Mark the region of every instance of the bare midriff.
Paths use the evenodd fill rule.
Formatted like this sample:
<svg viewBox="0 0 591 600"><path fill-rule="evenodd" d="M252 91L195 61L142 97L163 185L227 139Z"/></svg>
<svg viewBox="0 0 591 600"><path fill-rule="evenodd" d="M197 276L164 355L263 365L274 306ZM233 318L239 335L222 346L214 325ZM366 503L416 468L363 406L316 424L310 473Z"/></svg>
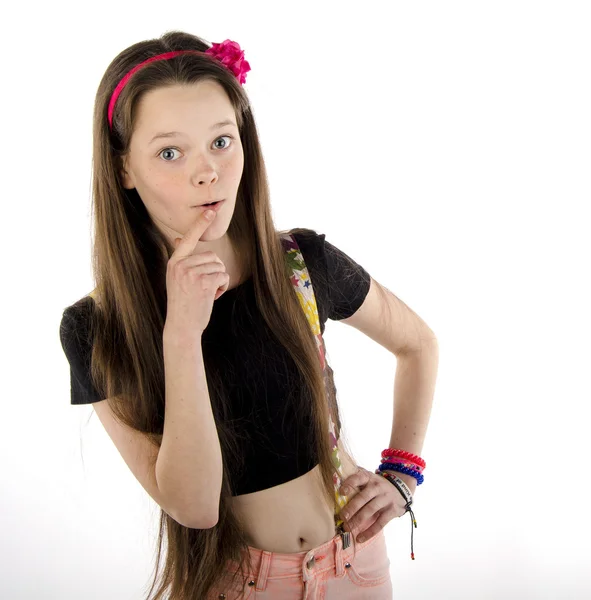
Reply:
<svg viewBox="0 0 591 600"><path fill-rule="evenodd" d="M336 533L334 515L322 498L322 484L319 464L309 472L298 478L262 491L242 495L232 498L233 506L243 521L249 545L269 552L286 553L296 553L308 550L321 545L333 538ZM357 467L338 441L344 479L357 471ZM355 494L348 494L349 499Z"/></svg>

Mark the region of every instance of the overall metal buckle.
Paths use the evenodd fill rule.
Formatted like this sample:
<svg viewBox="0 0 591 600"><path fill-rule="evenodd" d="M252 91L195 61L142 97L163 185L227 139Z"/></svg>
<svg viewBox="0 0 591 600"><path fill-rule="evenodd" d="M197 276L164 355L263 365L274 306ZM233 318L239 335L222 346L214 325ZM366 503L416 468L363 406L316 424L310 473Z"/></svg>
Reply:
<svg viewBox="0 0 591 600"><path fill-rule="evenodd" d="M347 549L351 544L351 532L342 532L341 536L343 544L342 550Z"/></svg>
<svg viewBox="0 0 591 600"><path fill-rule="evenodd" d="M348 548L351 544L351 532L344 531L342 523L338 528L338 532L342 540L342 548L343 550Z"/></svg>

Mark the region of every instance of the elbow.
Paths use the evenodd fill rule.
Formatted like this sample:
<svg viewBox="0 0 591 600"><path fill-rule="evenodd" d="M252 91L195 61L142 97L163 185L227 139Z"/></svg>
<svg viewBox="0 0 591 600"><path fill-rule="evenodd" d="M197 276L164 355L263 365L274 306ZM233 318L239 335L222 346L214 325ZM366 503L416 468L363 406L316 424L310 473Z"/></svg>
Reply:
<svg viewBox="0 0 591 600"><path fill-rule="evenodd" d="M214 498L208 497L193 498L189 503L186 499L181 503L177 502L171 503L174 508L172 512L167 511L170 516L178 523L183 526L192 529L210 529L216 526L219 520L220 493Z"/></svg>
<svg viewBox="0 0 591 600"><path fill-rule="evenodd" d="M202 514L199 518L189 518L176 521L185 527L192 529L210 529L216 526L219 519L219 515L216 515L208 519L204 519Z"/></svg>
<svg viewBox="0 0 591 600"><path fill-rule="evenodd" d="M217 515L210 517L204 513L197 515L187 515L172 511L166 511L169 516L175 521L184 527L192 529L208 529L213 528L217 523L220 515Z"/></svg>
<svg viewBox="0 0 591 600"><path fill-rule="evenodd" d="M217 504L209 510L203 504L199 507L180 511L176 515L180 518L174 518L177 522L185 527L193 529L210 529L216 526L219 520L219 499Z"/></svg>

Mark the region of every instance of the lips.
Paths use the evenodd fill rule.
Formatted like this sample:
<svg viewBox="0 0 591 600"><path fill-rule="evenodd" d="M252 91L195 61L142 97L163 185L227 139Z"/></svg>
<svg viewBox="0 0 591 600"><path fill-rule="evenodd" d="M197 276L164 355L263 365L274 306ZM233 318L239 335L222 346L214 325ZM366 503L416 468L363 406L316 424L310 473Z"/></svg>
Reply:
<svg viewBox="0 0 591 600"><path fill-rule="evenodd" d="M211 209L217 211L222 206L225 199L216 202L210 205L209 204L205 204L197 206L195 206L195 208L199 208L203 210Z"/></svg>

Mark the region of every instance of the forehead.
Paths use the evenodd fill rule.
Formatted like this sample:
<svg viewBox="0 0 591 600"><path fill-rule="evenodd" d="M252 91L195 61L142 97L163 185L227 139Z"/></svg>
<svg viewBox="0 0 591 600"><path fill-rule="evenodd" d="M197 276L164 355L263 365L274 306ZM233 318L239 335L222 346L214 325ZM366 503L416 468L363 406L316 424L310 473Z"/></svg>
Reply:
<svg viewBox="0 0 591 600"><path fill-rule="evenodd" d="M137 108L135 129L150 137L161 131L198 128L205 129L218 122L234 117L233 107L226 93L221 85L214 81L205 81L193 84L168 86L148 91L140 100Z"/></svg>

